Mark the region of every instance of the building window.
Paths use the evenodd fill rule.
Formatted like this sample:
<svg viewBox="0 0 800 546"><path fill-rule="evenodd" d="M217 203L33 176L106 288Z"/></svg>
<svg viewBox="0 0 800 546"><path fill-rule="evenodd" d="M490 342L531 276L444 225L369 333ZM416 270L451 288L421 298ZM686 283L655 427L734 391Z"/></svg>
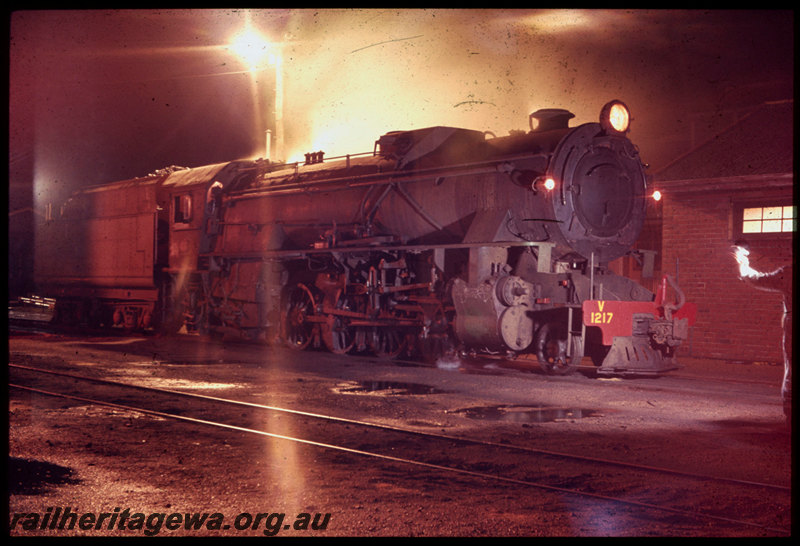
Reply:
<svg viewBox="0 0 800 546"><path fill-rule="evenodd" d="M747 207L742 208L742 215L741 232L743 235L765 233L790 233L796 231L797 217L797 207L789 205L777 205L773 206Z"/></svg>

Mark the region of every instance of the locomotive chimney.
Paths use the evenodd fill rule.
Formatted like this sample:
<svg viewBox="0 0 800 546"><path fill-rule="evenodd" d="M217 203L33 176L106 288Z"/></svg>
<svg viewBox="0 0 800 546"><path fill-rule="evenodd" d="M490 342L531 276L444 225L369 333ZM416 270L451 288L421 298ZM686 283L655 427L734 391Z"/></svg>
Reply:
<svg viewBox="0 0 800 546"><path fill-rule="evenodd" d="M529 119L529 124L532 131L547 131L557 129L567 129L569 120L575 115L564 109L554 109L540 109L530 114ZM533 121L535 118L538 123L534 128Z"/></svg>

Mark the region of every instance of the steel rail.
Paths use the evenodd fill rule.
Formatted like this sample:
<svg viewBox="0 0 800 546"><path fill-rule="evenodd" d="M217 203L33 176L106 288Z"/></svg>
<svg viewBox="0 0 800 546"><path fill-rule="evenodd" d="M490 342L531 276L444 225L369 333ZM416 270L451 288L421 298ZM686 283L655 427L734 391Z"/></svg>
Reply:
<svg viewBox="0 0 800 546"><path fill-rule="evenodd" d="M742 526L754 527L781 534L791 534L788 529L776 528L750 521L740 520L698 512L693 512L642 502L623 499L530 481L452 467L421 461L366 451L320 442L224 423L152 410L143 408L39 389L9 382L9 387L54 397L62 398L165 418L170 419L274 438L337 451L398 463L411 465L439 471L455 473L472 477L532 487L549 491L595 499L645 509L665 512L693 519L709 519Z"/></svg>
<svg viewBox="0 0 800 546"><path fill-rule="evenodd" d="M551 450L493 442L450 435L426 432L407 428L292 409L201 394L162 388L137 385L116 381L90 377L9 363L10 367L104 384L186 397L228 404L272 411L385 430L438 439L544 455L638 470L653 472L706 481L713 481L735 485L758 487L787 492L791 492L791 487L782 485L681 471L672 469L597 457L592 457Z"/></svg>

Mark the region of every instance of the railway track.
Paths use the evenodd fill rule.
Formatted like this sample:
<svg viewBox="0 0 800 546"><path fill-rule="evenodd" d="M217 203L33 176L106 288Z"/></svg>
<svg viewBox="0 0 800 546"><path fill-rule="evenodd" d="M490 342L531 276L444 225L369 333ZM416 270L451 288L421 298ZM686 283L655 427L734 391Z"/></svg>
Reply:
<svg viewBox="0 0 800 546"><path fill-rule="evenodd" d="M243 401L110 381L71 373L10 364L10 387L49 396L56 396L87 404L98 404L203 426L217 427L233 432L265 436L356 456L406 465L422 472L453 474L503 485L533 488L617 505L635 518L678 521L683 525L696 525L706 530L711 526L754 529L768 534L785 535L790 533L791 488L785 486L674 470L582 455L489 442L313 413ZM303 437L290 436L252 424L270 421L261 417L264 412L281 414L293 420L292 430L303 430ZM664 490L672 492L670 503L664 501ZM503 453L502 464L498 464L498 453Z"/></svg>
<svg viewBox="0 0 800 546"><path fill-rule="evenodd" d="M53 324L39 320L31 320L10 316L9 321L10 325L9 330L21 335L35 335L46 334L85 337L94 335L105 337L140 337L144 341L153 336L145 334L125 332L117 329L105 329L92 331L85 327L71 327ZM505 375L522 374L533 377L543 374L535 358L507 360L501 357L492 358L485 355L478 359L466 357L461 362L466 373L477 375ZM639 391L680 392L685 391L685 385L697 382L697 377L690 374L684 374L678 369L667 374L663 377L669 384L663 381L653 382L620 383L621 387L634 389ZM719 374L708 378L721 385L712 390L719 396L725 396L728 388L722 384L741 386L774 384L763 380L726 377ZM596 366L584 364L577 367L575 373L570 376L547 376L547 381L558 382L574 382L576 375L596 379ZM436 368L438 364L415 360L394 359L390 361L398 366L411 366L423 368ZM352 359L374 359L374 356L348 355ZM238 340L242 346L256 346L261 344ZM602 381L622 381L621 378L602 378ZM737 400L740 394L729 394L730 400ZM198 339L194 336L186 336L176 335L194 341ZM215 341L199 339L203 343Z"/></svg>
<svg viewBox="0 0 800 546"><path fill-rule="evenodd" d="M84 337L93 335L111 337L117 336L124 337L137 336L145 340L152 335L128 332L120 329L103 329L91 330L86 325L78 326L56 325L40 318L30 318L32 314L23 312L15 313L9 312L9 330L19 334L40 334L73 335ZM511 374L515 373L538 374L542 373L535 357L512 359L483 355L477 359L468 357L462 360L472 374ZM712 378L716 382L744 385L757 384L771 386L771 382L755 379L745 379L716 375ZM596 378L597 368L585 359L584 364L577 366L574 375ZM435 368L437 364L417 360L411 361L399 359L391 359L396 365ZM698 377L675 370L665 374L665 378L671 380L696 381ZM662 384L646 385L639 383L636 387L645 390L652 389L659 390L665 389ZM549 376L550 381L571 381L571 376ZM239 340L242 345L258 345L258 343ZM603 380L616 380L612 376ZM485 365L490 365L490 369L486 369ZM351 358L359 358L358 354Z"/></svg>

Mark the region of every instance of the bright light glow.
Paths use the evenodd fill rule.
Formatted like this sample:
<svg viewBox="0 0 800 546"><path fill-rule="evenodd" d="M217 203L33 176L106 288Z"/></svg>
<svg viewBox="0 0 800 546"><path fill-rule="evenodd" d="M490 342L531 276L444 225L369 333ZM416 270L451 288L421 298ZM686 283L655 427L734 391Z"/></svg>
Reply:
<svg viewBox="0 0 800 546"><path fill-rule="evenodd" d="M547 178L544 183L544 187L549 191L549 190L553 190L555 186L555 182L553 178Z"/></svg>
<svg viewBox="0 0 800 546"><path fill-rule="evenodd" d="M740 277L758 278L766 275L754 269L749 264L749 250L739 246L734 247L734 256L739 265L739 273Z"/></svg>
<svg viewBox="0 0 800 546"><path fill-rule="evenodd" d="M661 191L655 190L652 195L652 198L656 201L660 201L662 197Z"/></svg>
<svg viewBox="0 0 800 546"><path fill-rule="evenodd" d="M593 23L592 12L587 10L565 9L556 9L554 10L548 10L521 18L521 22L531 27L538 33L552 34L566 32L588 27Z"/></svg>
<svg viewBox="0 0 800 546"><path fill-rule="evenodd" d="M250 70L255 70L261 67L265 64L275 65L280 63L280 59L273 44L267 40L259 33L251 27L248 27L233 38L230 43L231 50L238 55L248 66Z"/></svg>
<svg viewBox="0 0 800 546"><path fill-rule="evenodd" d="M265 117L262 111L262 101L258 88L256 73L267 65L275 67L274 125L271 136L267 136L264 157L271 160L284 160L284 135L283 112L284 108L283 71L281 49L281 44L270 42L251 25L249 19L244 29L232 38L229 44L231 51L238 55L243 62L247 64L253 77L251 82L255 112L254 120L261 120ZM253 132L266 134L266 131L260 131L257 126ZM274 152L270 149L274 139Z"/></svg>
<svg viewBox="0 0 800 546"><path fill-rule="evenodd" d="M609 114L609 122L614 129L619 132L624 132L627 130L629 123L629 114L626 108L622 105L616 102L611 108Z"/></svg>
<svg viewBox="0 0 800 546"><path fill-rule="evenodd" d="M603 106L600 115L600 124L606 132L611 131L619 133L624 133L629 129L630 119L630 115L627 106L619 100L613 100Z"/></svg>

